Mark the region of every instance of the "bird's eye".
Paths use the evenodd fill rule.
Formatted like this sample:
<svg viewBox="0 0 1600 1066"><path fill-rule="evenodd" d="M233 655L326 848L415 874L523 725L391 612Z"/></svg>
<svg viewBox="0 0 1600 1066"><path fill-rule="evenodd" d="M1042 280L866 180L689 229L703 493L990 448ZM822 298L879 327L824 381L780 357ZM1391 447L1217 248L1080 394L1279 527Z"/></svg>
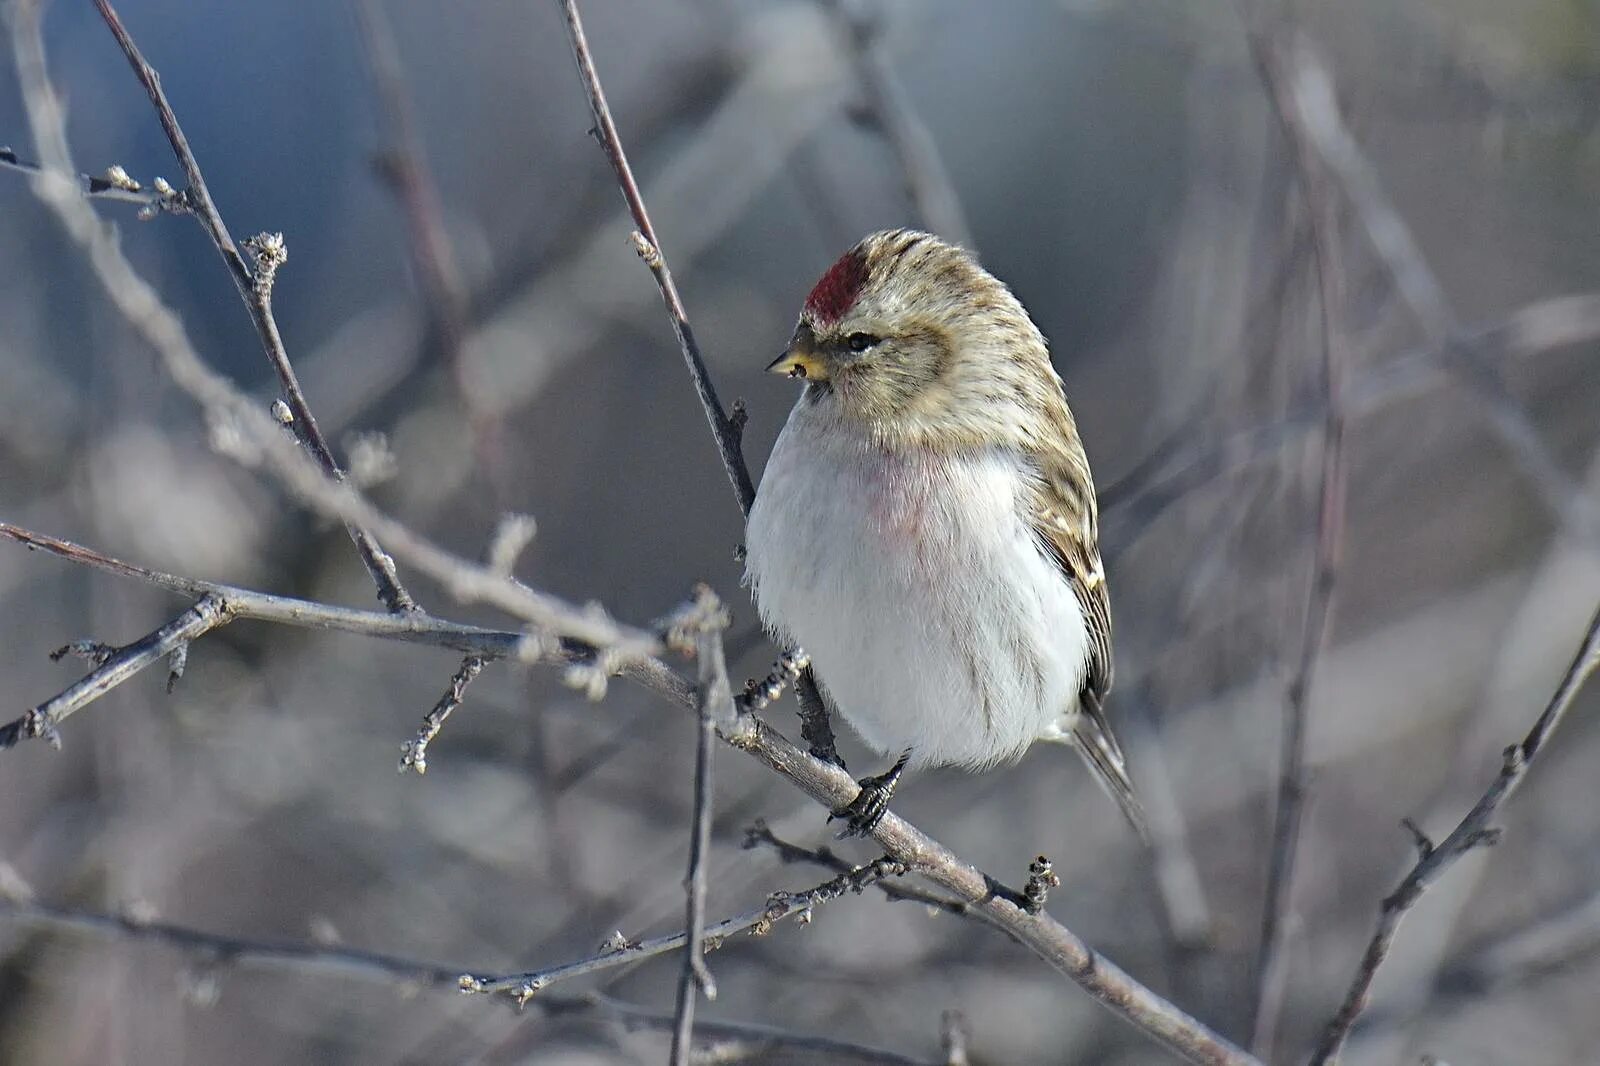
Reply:
<svg viewBox="0 0 1600 1066"><path fill-rule="evenodd" d="M849 335L846 343L852 352L862 352L881 342L879 337L863 332L856 332Z"/></svg>

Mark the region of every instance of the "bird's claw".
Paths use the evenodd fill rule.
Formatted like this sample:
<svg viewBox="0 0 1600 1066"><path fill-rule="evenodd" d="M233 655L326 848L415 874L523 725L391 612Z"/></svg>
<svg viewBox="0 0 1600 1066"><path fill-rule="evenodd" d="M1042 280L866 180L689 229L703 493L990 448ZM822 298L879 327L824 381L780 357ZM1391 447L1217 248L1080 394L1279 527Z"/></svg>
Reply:
<svg viewBox="0 0 1600 1066"><path fill-rule="evenodd" d="M842 820L847 824L837 835L837 839L870 836L885 816L899 780L908 762L910 754L909 750L902 754L893 766L885 773L860 779L858 794L849 804L831 812L829 821Z"/></svg>

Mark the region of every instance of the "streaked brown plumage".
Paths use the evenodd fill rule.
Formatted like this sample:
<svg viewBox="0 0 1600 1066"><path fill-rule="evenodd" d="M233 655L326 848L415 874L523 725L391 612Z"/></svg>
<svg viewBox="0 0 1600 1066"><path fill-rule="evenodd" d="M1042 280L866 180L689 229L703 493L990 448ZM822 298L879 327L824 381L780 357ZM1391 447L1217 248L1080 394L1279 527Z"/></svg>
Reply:
<svg viewBox="0 0 1600 1066"><path fill-rule="evenodd" d="M912 764L985 766L1019 757L1036 738L1071 742L1140 830L1144 825L1122 754L1104 713L1112 675L1110 602L1097 544L1097 510L1089 464L1043 337L1012 293L964 251L925 233L894 229L869 235L828 270L808 297L788 349L771 369L806 379L806 388L770 458L747 531L749 577L767 625L810 651L822 688L871 745L886 753L910 748Z"/></svg>

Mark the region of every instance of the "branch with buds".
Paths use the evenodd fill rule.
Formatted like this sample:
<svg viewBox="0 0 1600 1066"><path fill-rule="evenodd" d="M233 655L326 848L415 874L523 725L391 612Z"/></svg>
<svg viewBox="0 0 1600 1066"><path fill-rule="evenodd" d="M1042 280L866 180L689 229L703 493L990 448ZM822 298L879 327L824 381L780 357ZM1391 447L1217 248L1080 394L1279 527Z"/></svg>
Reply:
<svg viewBox="0 0 1600 1066"><path fill-rule="evenodd" d="M334 945L261 940L218 934L158 919L147 913L106 913L56 906L34 900L30 889L0 864L0 917L28 926L133 943L155 944L194 958L196 982L214 986L217 973L225 968L258 966L289 970L308 978L320 977L390 986L403 995L414 996L419 988L464 992L492 991L468 986L478 980L457 967ZM708 1056L717 1043L735 1042L799 1054L824 1055L832 1062L854 1062L892 1066L943 1066L927 1060L844 1040L790 1031L770 1026L711 1021L700 1025L699 1046ZM548 991L548 979L536 996L505 995L511 1004L552 1017L591 1017L633 1029L670 1032L675 1016L622 1001L598 992L566 994ZM616 933L594 958L541 972L570 977L646 958L643 950L654 941L631 942ZM681 944L682 934L658 939L667 951ZM752 928L762 918L753 916L749 924L729 933ZM751 914L766 916L770 907Z"/></svg>
<svg viewBox="0 0 1600 1066"><path fill-rule="evenodd" d="M1006 893L996 893L997 882L890 812L873 834L895 871L920 874L949 891L960 906L1011 936L1114 1010L1195 1062L1246 1064L1256 1061L1143 987L1045 913L1029 914ZM85 548L1 523L0 535L79 563L181 592L211 594L228 604L233 616L311 628L336 629L379 638L506 655L527 642L524 634L448 622L421 611L402 616L350 609L176 577L118 561ZM738 716L731 732L717 731L721 739L789 779L830 811L853 799L858 786L843 770L815 759L754 716ZM626 661L618 670L619 676L646 687L699 717L702 700L698 687L653 656ZM877 874L864 880L853 868L819 887L820 894L794 897L811 905L837 897L858 884L863 889L892 874L890 866L879 866ZM549 662L592 660L596 650L568 640Z"/></svg>
<svg viewBox="0 0 1600 1066"><path fill-rule="evenodd" d="M109 0L95 0L98 10L149 97L187 181L182 200L212 240L250 314L265 353L281 384L282 398L291 416L290 428L327 473L338 481L344 474L321 433L300 386L271 307L271 292L276 272L288 256L282 234L263 234L245 243L257 264L253 271L240 252L210 194L204 175L161 85L159 73L146 61ZM397 576L393 562L370 533L358 525L350 525L349 532L378 589L379 598L394 612L413 610L416 604ZM63 139L53 154L61 158L46 163L70 173ZM20 19L37 19L37 12L31 3L21 5Z"/></svg>

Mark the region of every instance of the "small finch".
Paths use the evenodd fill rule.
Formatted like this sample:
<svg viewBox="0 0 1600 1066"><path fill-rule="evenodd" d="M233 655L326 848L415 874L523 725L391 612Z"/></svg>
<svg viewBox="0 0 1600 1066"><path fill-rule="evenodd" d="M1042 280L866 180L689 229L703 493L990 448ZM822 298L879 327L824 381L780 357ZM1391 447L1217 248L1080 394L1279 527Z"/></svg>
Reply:
<svg viewBox="0 0 1600 1066"><path fill-rule="evenodd" d="M1044 338L1014 295L964 251L926 233L891 229L868 236L831 266L808 295L790 344L769 370L805 380L805 387L772 451L746 528L747 576L763 620L777 638L805 648L824 696L878 754L904 753L888 773L864 780L857 801L840 814L855 832L869 832L881 817L903 768L950 765L981 769L1019 759L1037 739L1075 746L1142 836L1143 816L1102 704L1113 680L1109 599L1097 543L1097 508L1090 468Z"/></svg>

